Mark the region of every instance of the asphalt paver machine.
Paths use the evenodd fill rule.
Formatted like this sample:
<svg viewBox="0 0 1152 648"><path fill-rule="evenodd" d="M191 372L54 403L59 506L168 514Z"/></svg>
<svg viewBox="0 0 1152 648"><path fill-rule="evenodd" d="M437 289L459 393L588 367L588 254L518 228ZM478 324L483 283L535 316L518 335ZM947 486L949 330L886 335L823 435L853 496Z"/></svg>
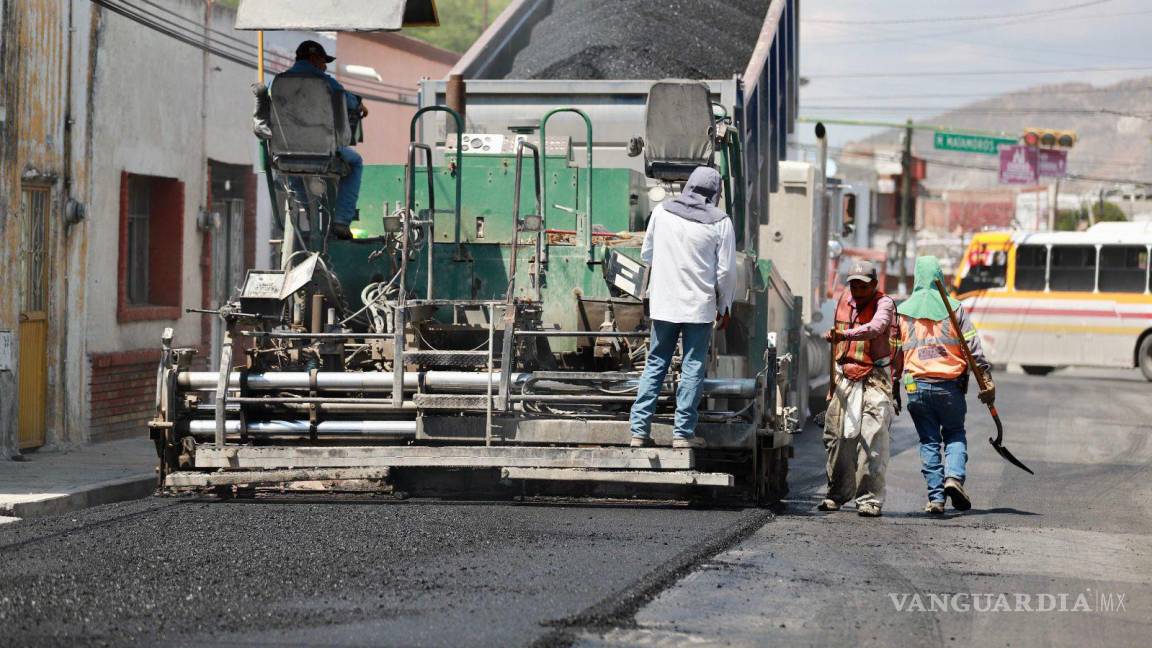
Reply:
<svg viewBox="0 0 1152 648"><path fill-rule="evenodd" d="M341 163L335 149L348 138L342 107L321 79L277 77L268 88L270 139L261 140L275 219L282 231L279 269L251 270L231 301L220 306L223 345L210 351L220 370L207 372L194 349L175 348L170 330L164 335L152 432L160 458L161 487L169 491L204 490L225 494L258 489L328 488L478 496L563 494L708 498L768 504L783 497L796 413L795 370L800 336L798 304L770 260L756 258L744 163L736 106L716 105L705 82L655 81L648 90L643 130L630 145L644 170L595 166L595 121L579 108L552 107L526 132L467 134L460 112L443 105L424 106L412 118L406 164L366 167L352 241L328 235ZM649 269L639 257L647 217L655 203L674 195L693 168L703 164L718 167L724 179L724 204L741 234L737 298L729 328L715 331L697 434L707 441L707 449L671 449L671 420L679 371L678 358L668 376L653 431L656 448L629 448L628 413L646 357L649 326L643 296ZM576 120L585 132L583 147L547 134L558 119ZM422 138L424 120L439 122L443 137Z"/></svg>

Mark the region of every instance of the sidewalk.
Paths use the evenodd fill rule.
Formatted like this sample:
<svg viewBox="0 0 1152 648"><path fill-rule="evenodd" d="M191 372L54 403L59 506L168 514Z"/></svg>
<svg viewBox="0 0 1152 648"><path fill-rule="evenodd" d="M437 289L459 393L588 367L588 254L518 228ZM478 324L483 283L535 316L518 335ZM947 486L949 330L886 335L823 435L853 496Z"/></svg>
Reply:
<svg viewBox="0 0 1152 648"><path fill-rule="evenodd" d="M28 459L22 462L0 461L0 523L18 518L52 515L113 502L146 497L155 489L155 467L157 459L153 442L145 437L81 446L66 452L34 452L23 455Z"/></svg>

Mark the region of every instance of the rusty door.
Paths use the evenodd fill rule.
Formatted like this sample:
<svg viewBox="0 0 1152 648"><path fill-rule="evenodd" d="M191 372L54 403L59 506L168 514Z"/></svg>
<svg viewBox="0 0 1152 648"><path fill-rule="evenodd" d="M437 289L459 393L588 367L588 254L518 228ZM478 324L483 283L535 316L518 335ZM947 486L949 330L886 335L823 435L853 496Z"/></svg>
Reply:
<svg viewBox="0 0 1152 648"><path fill-rule="evenodd" d="M47 388L47 344L48 338L46 253L50 194L47 186L24 186L21 195L21 239L20 308L18 334L19 344L18 381L18 439L21 449L37 447L45 444Z"/></svg>

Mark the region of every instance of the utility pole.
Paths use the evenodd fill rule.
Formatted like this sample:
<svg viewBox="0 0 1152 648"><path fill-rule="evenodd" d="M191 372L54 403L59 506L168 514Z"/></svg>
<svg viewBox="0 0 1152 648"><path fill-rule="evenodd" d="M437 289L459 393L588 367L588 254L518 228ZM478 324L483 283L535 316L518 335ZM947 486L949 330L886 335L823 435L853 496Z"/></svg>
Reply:
<svg viewBox="0 0 1152 648"><path fill-rule="evenodd" d="M908 119L905 126L904 141L902 156L902 171L899 239L898 250L898 293L907 294L907 279L906 274L907 247L909 232L909 225L914 209L914 199L912 195L912 175L913 171L912 142L914 127L912 119Z"/></svg>

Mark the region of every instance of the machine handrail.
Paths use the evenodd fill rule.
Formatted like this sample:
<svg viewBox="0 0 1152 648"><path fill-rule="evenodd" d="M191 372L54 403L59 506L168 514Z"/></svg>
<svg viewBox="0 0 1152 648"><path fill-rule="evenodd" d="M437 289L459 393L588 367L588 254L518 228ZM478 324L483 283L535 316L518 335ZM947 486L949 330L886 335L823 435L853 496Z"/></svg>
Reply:
<svg viewBox="0 0 1152 648"><path fill-rule="evenodd" d="M421 118L428 112L444 112L449 114L454 120L456 127L455 195L455 201L454 210L455 214L454 235L454 242L457 247L456 256L457 261L461 259L460 251L463 244L461 239L462 217L461 213L462 199L462 152L464 121L460 114L447 106L434 105L420 108L413 116L410 122L410 142L415 142L417 138L417 127Z"/></svg>
<svg viewBox="0 0 1152 648"><path fill-rule="evenodd" d="M594 262L591 231L592 227L593 150L593 127L589 116L583 110L572 107L563 107L551 110L540 120L541 145L545 152L544 157L542 174L546 176L547 152L547 143L546 134L547 122L555 115L559 113L573 113L579 115L584 121L586 128L586 149L587 187L585 201L585 208L583 218L577 215L577 235L582 241L587 251L587 262ZM546 252L538 238L537 260L546 258ZM540 215L542 220L541 229L546 229L546 215L543 211ZM548 209L546 194L546 182L543 201L544 209ZM579 236L583 228L583 237Z"/></svg>
<svg viewBox="0 0 1152 648"><path fill-rule="evenodd" d="M393 319L394 324L393 365L394 376L393 391L393 406L399 408L403 407L403 396L404 364L403 360L404 344L406 285L406 274L408 262L408 245L415 201L415 182L414 171L416 150L425 151L426 172L428 181L429 213L435 214L434 184L432 164L432 151L431 146L413 141L409 143L407 162L405 169L405 208L407 212L402 220L401 249L399 287ZM433 282L433 244L431 240L433 229L434 216L425 226L429 234L425 241L428 251L427 276L427 297L432 298Z"/></svg>
<svg viewBox="0 0 1152 648"><path fill-rule="evenodd" d="M411 222L414 216L415 206L415 160L416 150L425 152L425 162L428 185L429 214L435 214L434 182L432 160L432 150L429 145L410 141L405 170L405 208L407 212L402 221L400 271L398 304L403 305L406 300L406 274L408 262L408 246ZM427 241L428 253L426 298L431 300L433 288L433 261L431 240ZM431 239L434 228L433 218L425 226L429 233L427 238Z"/></svg>
<svg viewBox="0 0 1152 648"><path fill-rule="evenodd" d="M535 145L525 140L517 141L515 164L513 216L513 235L511 245L511 252L508 287L505 299L506 303L511 304L514 300L517 259L517 251L521 224L520 219L523 161L524 148L531 149L534 166L533 173L535 184L536 213L541 219L541 227L536 235L537 249L543 233L542 208L542 189L540 155L540 149ZM541 301L540 259L537 254L536 261L537 266L536 275L536 302Z"/></svg>

